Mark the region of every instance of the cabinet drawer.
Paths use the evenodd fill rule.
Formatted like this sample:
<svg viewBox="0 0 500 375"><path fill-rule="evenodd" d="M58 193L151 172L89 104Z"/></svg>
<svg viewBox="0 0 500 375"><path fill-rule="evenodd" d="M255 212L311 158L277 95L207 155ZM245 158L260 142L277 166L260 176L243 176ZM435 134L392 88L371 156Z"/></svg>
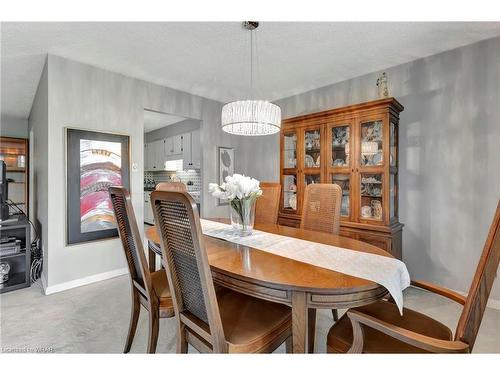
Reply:
<svg viewBox="0 0 500 375"><path fill-rule="evenodd" d="M358 237L359 241L365 242L378 247L390 253L391 253L391 240L392 239L381 236L363 234L359 234Z"/></svg>

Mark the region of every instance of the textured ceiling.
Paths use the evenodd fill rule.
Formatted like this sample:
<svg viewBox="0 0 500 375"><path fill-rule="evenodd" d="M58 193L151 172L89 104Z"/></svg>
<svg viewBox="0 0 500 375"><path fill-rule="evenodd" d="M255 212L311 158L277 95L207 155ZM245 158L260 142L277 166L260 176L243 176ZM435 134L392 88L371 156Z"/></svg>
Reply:
<svg viewBox="0 0 500 375"><path fill-rule="evenodd" d="M224 102L249 97L249 32L242 29L239 22L217 23L172 23L130 23L107 22L103 23L1 23L1 35L2 113L12 116L26 118L29 114L46 54L50 53L170 87ZM257 43L254 94L263 99L274 100L417 59L485 39L500 35L500 23L315 23L267 22L260 25L255 34Z"/></svg>
<svg viewBox="0 0 500 375"><path fill-rule="evenodd" d="M177 123L186 119L185 117L177 116L148 110L144 110L144 133L148 132L167 126Z"/></svg>

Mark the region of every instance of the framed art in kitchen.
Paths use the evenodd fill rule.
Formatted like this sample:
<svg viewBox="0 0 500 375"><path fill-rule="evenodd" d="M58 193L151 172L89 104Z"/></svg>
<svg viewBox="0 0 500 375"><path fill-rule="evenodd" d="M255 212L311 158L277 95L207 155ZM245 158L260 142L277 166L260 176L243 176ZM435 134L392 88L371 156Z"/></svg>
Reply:
<svg viewBox="0 0 500 375"><path fill-rule="evenodd" d="M66 226L67 230L67 243L72 244L109 238L118 237L116 222L108 192L109 186L123 186L130 190L130 144L128 135L107 133L70 128L66 128L66 164L67 169L66 178L67 204Z"/></svg>
<svg viewBox="0 0 500 375"><path fill-rule="evenodd" d="M234 148L231 148L219 146L218 149L218 173L219 171L218 181L219 185L225 182L225 177L234 175ZM218 206L228 205L228 201L218 199Z"/></svg>

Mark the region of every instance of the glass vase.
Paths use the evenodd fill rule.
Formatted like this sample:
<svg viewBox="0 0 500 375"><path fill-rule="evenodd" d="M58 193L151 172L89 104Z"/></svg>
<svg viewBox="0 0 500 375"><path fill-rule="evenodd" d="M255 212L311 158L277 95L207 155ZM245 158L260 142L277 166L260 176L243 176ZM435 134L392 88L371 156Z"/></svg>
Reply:
<svg viewBox="0 0 500 375"><path fill-rule="evenodd" d="M255 199L235 199L230 202L230 215L231 223L236 233L241 236L247 236L251 234L253 230L255 215Z"/></svg>

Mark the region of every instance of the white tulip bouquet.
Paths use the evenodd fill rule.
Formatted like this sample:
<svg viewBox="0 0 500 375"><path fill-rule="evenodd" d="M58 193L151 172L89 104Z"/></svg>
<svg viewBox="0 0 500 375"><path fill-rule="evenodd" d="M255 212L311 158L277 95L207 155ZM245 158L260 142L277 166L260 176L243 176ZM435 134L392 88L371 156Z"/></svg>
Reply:
<svg viewBox="0 0 500 375"><path fill-rule="evenodd" d="M231 221L233 226L240 231L242 235L247 235L252 233L255 208L255 202L262 194L259 181L253 178L239 174L225 177L225 182L220 185L213 183L209 183L209 192L216 198L229 201L231 209Z"/></svg>

